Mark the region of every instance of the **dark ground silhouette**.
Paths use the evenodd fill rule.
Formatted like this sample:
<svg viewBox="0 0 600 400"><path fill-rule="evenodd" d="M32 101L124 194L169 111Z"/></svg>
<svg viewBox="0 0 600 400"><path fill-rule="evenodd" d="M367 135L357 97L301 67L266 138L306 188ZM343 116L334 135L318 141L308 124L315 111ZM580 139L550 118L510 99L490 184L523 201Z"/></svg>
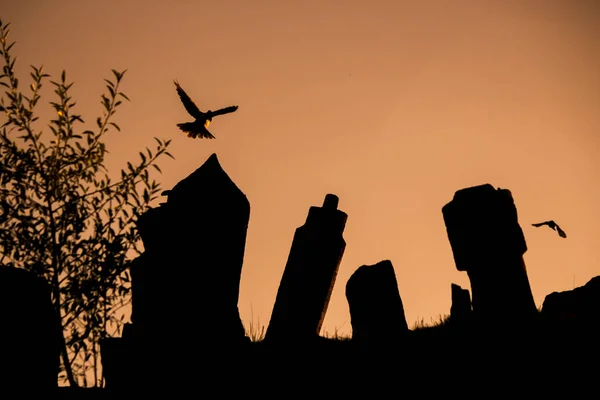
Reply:
<svg viewBox="0 0 600 400"><path fill-rule="evenodd" d="M442 211L457 269L468 273L472 292L450 283L452 302L450 316L434 327L408 329L392 263L388 260L358 267L345 285L354 337L344 340L319 337L319 331L344 250L343 230L348 216L338 208L338 197L328 193L322 207L311 206L305 225L297 229L277 297L266 340L252 343L245 334L237 306L250 208L248 199L226 174L214 153L202 166L167 192L168 201L142 215L137 222L146 252L132 262L132 322L126 325L121 338L109 338L101 344L107 389L58 389L61 398L136 398L150 394L168 393L170 398L236 395L285 398L308 395L312 397L366 395L371 398L437 392L447 395L472 393L478 397L493 397L503 390L521 391L526 388L540 394L553 391L559 386L581 386L580 377L597 372L600 295L600 276L578 289L548 295L540 312L535 308L523 258L527 246L518 221L516 205L509 190L483 185L459 190ZM46 288L24 271L0 269L0 304L2 325L2 352L10 351L10 357L2 357L2 367L12 369L10 379L5 381L4 390L21 382L44 391L56 375L59 359L52 324L52 308ZM162 323L167 314L171 323Z"/></svg>

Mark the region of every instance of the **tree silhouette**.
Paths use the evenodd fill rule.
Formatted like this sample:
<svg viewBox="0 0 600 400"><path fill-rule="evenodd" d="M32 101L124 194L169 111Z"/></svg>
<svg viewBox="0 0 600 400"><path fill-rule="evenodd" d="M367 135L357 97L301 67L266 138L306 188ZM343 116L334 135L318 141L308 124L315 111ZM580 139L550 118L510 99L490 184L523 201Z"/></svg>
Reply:
<svg viewBox="0 0 600 400"><path fill-rule="evenodd" d="M74 83L68 83L64 69L59 81L50 81L58 98L56 102L50 102L54 115L45 131L37 130L36 106L40 99L40 89L49 76L41 68L31 66L31 83L26 94L22 92L14 70L15 61L9 53L15 43L8 44L9 26L0 20L0 55L4 62L0 83L6 90L0 101L0 110L5 121L0 129L0 263L30 270L47 280L51 286L53 303L62 326L61 372L58 377L60 383L75 386L103 386L103 381L99 358L99 341L108 335L110 330L118 332L122 324L123 314L118 311L129 302L130 278L127 271L128 260L141 253L139 235L133 224L136 216L145 211L161 190L158 183L149 177L150 166L161 172L156 162L161 155L173 156L166 150L171 141L156 138L156 149L138 153L141 160L135 165L129 161L116 182L112 181L104 164L106 149L103 138L108 131L121 130L112 120L116 110L127 97L118 90L125 72L113 70L114 80L105 79L107 92L100 96L104 114L97 119L95 128L77 133L84 122L80 115L73 112L75 104L68 92Z"/></svg>

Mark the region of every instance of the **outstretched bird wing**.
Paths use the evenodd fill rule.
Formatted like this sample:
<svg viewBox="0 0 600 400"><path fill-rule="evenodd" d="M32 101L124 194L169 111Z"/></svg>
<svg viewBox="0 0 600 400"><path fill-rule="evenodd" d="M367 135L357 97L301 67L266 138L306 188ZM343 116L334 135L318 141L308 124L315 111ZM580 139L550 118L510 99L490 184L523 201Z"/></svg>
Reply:
<svg viewBox="0 0 600 400"><path fill-rule="evenodd" d="M215 111L211 111L210 114L211 119L212 117L229 113L235 112L238 108L238 106L232 106L224 108Z"/></svg>
<svg viewBox="0 0 600 400"><path fill-rule="evenodd" d="M176 85L177 92L185 108L190 115L196 119L202 117L202 113L199 109L179 84L177 80L174 80L174 84Z"/></svg>
<svg viewBox="0 0 600 400"><path fill-rule="evenodd" d="M560 237L565 238L566 238L566 233L552 220L543 222L539 223L535 223L531 226L538 227L545 225L548 225L551 229L556 230Z"/></svg>

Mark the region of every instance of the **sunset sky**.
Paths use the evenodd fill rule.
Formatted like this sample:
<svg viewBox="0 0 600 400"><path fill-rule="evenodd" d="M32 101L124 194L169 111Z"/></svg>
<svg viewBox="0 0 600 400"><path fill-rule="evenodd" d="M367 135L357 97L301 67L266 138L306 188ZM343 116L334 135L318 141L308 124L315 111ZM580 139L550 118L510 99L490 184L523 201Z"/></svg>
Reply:
<svg viewBox="0 0 600 400"><path fill-rule="evenodd" d="M115 117L122 130L107 135L108 165L115 174L157 137L172 140L173 160L166 158L159 164L164 174L155 176L167 190L216 153L222 166L251 202L251 212L238 308L244 321L267 326L296 227L303 225L310 205L320 205L328 192L340 196L339 208L349 214L344 235L347 244L322 332L351 334L350 317L344 292L347 280L359 266L387 259L393 261L409 327L421 319L427 322L449 312L451 282L470 289L466 273L456 271L441 212L456 190L486 183L512 191L529 250L524 256L536 304L540 307L547 294L583 285L600 271L600 7L596 1L519 1L487 0L457 1L325 0L317 1L231 0L209 1L150 1L0 0L0 19L10 23L20 85L29 84L29 65L43 65L46 71L57 78L63 68L75 83L72 92L78 111L91 126L102 111L100 97L112 69L127 69L122 88L132 101L120 107ZM174 77L203 110L239 104L238 112L215 118L210 127L217 140L190 140L175 125L190 120L175 91ZM569 235L565 240L548 228L533 228L531 223L554 219ZM50 116L51 85L42 92L42 115Z"/></svg>

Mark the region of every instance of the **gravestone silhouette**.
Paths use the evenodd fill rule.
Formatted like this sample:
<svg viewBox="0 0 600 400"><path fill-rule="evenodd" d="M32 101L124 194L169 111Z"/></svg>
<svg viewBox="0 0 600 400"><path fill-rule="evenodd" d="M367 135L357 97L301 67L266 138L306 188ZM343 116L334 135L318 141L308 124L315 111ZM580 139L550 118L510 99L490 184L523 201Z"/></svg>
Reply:
<svg viewBox="0 0 600 400"><path fill-rule="evenodd" d="M574 323L596 327L600 327L600 276L596 276L591 279L584 285L573 289L560 292L552 292L546 296L542 306L541 313L548 320L559 323Z"/></svg>
<svg viewBox="0 0 600 400"><path fill-rule="evenodd" d="M238 309L239 288L250 212L250 205L246 197L223 170L216 155L212 154L203 165L168 191L167 203L144 213L138 220L138 226L146 251L145 265L133 271L136 287L132 307L132 322L139 320L149 334L167 334L171 329L164 324L164 317L186 324L194 320L205 326L197 335L213 340L241 340L245 335Z"/></svg>
<svg viewBox="0 0 600 400"><path fill-rule="evenodd" d="M250 205L247 198L221 167L216 154L212 154L203 165L168 191L168 200L157 207L150 209L138 218L137 225L146 251L131 263L132 289L132 321L123 338L126 343L106 342L107 362L116 370L123 365L136 365L135 369L144 370L136 382L127 382L126 371L113 374L115 385L143 385L154 377L166 385L189 378L186 384L194 385L209 375L199 372L209 363L216 363L237 355L248 342L238 309L239 288L250 212ZM198 363L198 368L184 368L187 359ZM118 361L119 357L116 353L135 359Z"/></svg>
<svg viewBox="0 0 600 400"><path fill-rule="evenodd" d="M36 391L42 393L49 392L57 388L60 363L60 324L51 299L50 289L46 281L23 269L0 265L0 392L6 394L10 392Z"/></svg>
<svg viewBox="0 0 600 400"><path fill-rule="evenodd" d="M387 349L395 342L399 345L409 331L394 269L390 260L384 260L376 264L360 266L350 277L346 285L346 296L349 306L352 329L352 340L361 351L367 351Z"/></svg>
<svg viewBox="0 0 600 400"><path fill-rule="evenodd" d="M451 306L450 315L452 321L457 321L461 322L466 321L469 317L471 313L471 300L469 291L456 284L452 283L451 286L451 296L452 302Z"/></svg>
<svg viewBox="0 0 600 400"><path fill-rule="evenodd" d="M455 193L453 200L441 208L456 266L459 271L466 271L471 282L472 305L474 316L482 321L528 320L537 312L530 286L523 257L527 249L526 241L518 221L517 212L511 192L505 189L495 189L490 183L460 190Z"/></svg>
<svg viewBox="0 0 600 400"><path fill-rule="evenodd" d="M286 266L280 284L265 339L270 342L311 340L318 336L324 319L339 267L346 245L343 234L348 215L338 208L339 198L332 194L326 194L322 207L310 206L305 224L296 230Z"/></svg>

